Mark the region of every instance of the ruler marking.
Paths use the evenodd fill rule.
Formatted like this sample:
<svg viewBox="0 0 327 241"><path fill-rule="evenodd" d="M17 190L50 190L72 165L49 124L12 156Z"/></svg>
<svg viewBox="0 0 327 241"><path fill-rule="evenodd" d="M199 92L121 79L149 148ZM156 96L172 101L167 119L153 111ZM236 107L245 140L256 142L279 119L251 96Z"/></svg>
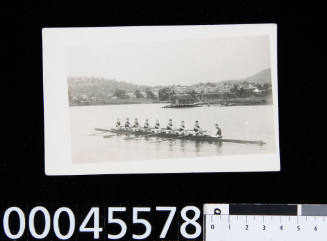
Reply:
<svg viewBox="0 0 327 241"><path fill-rule="evenodd" d="M297 208L298 214L294 215L293 213L281 214L271 214L271 210L267 213L253 213L243 207L240 209L242 213L234 212L226 212L228 216L225 220L220 214L220 217L213 217L210 213L212 224L216 227L212 230L209 222L204 224L203 232L204 232L205 241L216 241L220 240L229 241L250 240L255 241L273 241L288 240L305 241L309 240L320 241L326 241L327 233L327 213L324 215L325 209L322 207L316 207L320 205L308 205L301 209ZM256 204L254 208L256 212L263 211L256 207L260 204ZM323 210L323 214L318 213L319 210ZM244 227L244 223L246 223L247 227Z"/></svg>
<svg viewBox="0 0 327 241"><path fill-rule="evenodd" d="M206 214L204 215L211 216L218 216L217 214ZM229 214L219 214L220 217L221 216L225 215L226 216L231 215Z"/></svg>

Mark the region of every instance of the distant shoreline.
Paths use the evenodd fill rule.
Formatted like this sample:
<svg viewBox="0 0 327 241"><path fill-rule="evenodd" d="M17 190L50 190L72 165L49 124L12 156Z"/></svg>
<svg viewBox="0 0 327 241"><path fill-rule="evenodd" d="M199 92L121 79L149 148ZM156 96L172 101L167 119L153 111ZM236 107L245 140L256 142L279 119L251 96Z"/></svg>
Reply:
<svg viewBox="0 0 327 241"><path fill-rule="evenodd" d="M270 96L266 97L256 97L238 98L222 99L210 100L203 103L203 106L213 105L226 106L241 106L262 105L272 105L272 98L273 97ZM98 102L88 103L79 104L75 103L70 103L69 105L70 107L79 106L92 106L109 105L113 105L146 104L164 104L171 103L168 101L154 101L142 99L117 99L111 102L103 103Z"/></svg>

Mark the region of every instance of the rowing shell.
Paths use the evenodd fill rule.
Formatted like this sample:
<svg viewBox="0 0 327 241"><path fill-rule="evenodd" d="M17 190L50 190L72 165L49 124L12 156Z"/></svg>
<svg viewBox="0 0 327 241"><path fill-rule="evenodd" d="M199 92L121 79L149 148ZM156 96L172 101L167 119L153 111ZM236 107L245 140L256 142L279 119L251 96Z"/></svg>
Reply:
<svg viewBox="0 0 327 241"><path fill-rule="evenodd" d="M252 144L263 145L265 144L262 140L258 141L247 140L227 139L210 136L204 135L205 136L184 135L168 133L164 133L160 132L162 133L154 133L150 135L152 137L168 138L173 139L181 139L197 141L210 142L226 142L242 144ZM139 131L123 130L111 129L106 131L117 134L125 134L127 135L132 134L138 136L149 136L149 134L149 132ZM97 130L99 130L98 127ZM103 130L105 129L100 129Z"/></svg>

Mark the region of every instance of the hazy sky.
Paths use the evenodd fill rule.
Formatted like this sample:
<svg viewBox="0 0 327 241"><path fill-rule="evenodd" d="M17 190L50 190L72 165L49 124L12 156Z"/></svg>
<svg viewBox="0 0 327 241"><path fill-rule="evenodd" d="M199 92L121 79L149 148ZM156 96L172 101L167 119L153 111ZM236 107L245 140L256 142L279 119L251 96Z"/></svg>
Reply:
<svg viewBox="0 0 327 241"><path fill-rule="evenodd" d="M107 78L130 82L135 84L152 85L191 84L202 82L210 82L245 78L262 70L270 67L269 40L268 36L253 36L251 37L243 37L223 38L199 40L184 40L159 42L159 41L154 42L129 44L112 44L104 46L85 47L71 48L67 49L67 70L69 76L94 76Z"/></svg>

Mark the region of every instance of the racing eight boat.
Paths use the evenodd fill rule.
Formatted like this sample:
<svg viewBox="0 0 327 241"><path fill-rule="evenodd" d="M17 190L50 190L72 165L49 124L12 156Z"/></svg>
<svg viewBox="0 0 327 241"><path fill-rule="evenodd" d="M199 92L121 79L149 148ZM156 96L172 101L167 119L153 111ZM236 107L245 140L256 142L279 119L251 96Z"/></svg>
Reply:
<svg viewBox="0 0 327 241"><path fill-rule="evenodd" d="M226 142L242 144L256 144L261 146L265 144L262 140L257 141L253 140L247 140L229 139L221 138L213 136L207 135L196 135L188 134L170 133L162 132L158 133L139 130L134 131L129 129L130 130L124 129L107 129L95 128L96 131L109 132L113 133L117 135L133 135L141 137L143 136L150 137L155 137L169 139L182 139L195 141L202 142L207 142L211 143L220 142Z"/></svg>

